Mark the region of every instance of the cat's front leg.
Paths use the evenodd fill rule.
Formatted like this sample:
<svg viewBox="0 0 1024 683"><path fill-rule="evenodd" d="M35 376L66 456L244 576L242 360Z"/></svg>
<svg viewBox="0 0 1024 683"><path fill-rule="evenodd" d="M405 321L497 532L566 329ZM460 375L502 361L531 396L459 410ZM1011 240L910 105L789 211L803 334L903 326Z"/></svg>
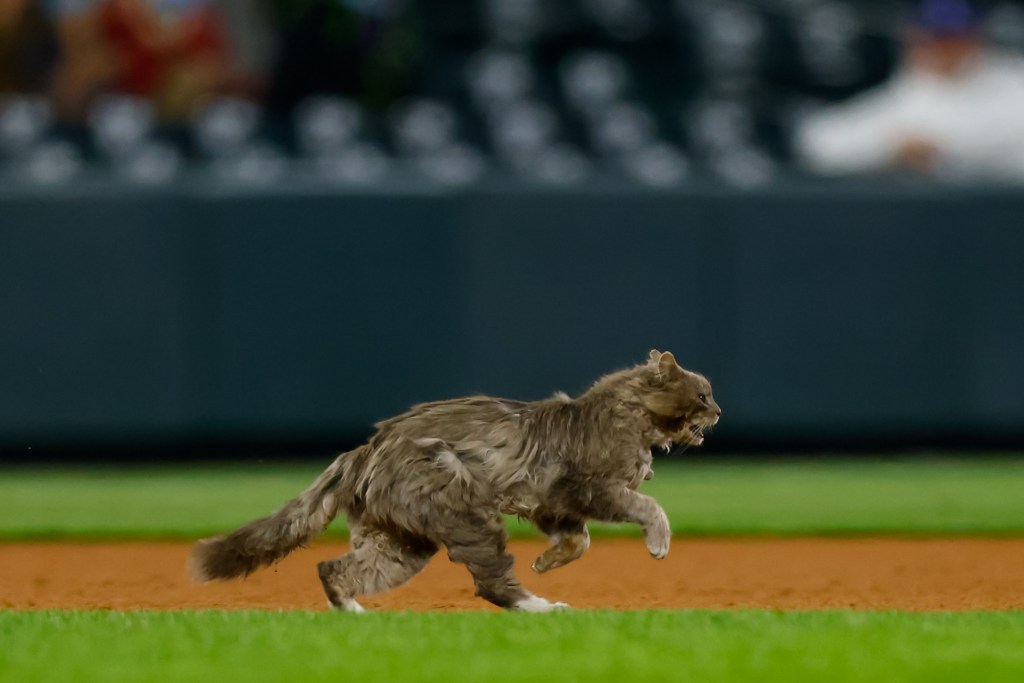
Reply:
<svg viewBox="0 0 1024 683"><path fill-rule="evenodd" d="M671 538L671 531L668 518L661 506L652 497L638 493L626 487L617 486L595 493L590 508L591 516L598 520L612 522L627 522L639 524L644 532L645 542L650 553L655 559L662 559L668 554Z"/></svg>
<svg viewBox="0 0 1024 683"><path fill-rule="evenodd" d="M579 558L586 551L590 544L589 532L583 520L578 518L562 518L538 515L533 519L539 529L550 537L552 545L533 562L532 567L536 572L541 573L563 566Z"/></svg>

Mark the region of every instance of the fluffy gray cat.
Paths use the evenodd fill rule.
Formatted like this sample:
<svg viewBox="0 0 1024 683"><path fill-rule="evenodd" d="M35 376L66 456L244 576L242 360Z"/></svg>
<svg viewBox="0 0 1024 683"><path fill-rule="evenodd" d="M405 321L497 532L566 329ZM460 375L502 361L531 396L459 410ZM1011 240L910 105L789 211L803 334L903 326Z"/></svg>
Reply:
<svg viewBox="0 0 1024 683"><path fill-rule="evenodd" d="M303 493L267 517L252 522L227 535L198 541L189 562L193 575L200 581L244 576L279 559L318 536L339 512L347 514L353 550L338 559L319 563L319 575L331 605L343 610L363 611L355 596L381 592L402 584L421 571L441 546L445 547L451 560L466 564L474 580L477 595L505 609L542 612L567 606L530 594L515 577L502 514L516 514L533 522L553 543L532 565L541 573L578 559L590 544L586 519L640 524L650 554L660 560L669 552L670 528L666 514L653 498L635 492L641 482L652 477L651 448L703 444L703 431L717 423L722 414L706 377L680 368L672 354L651 351L648 363L607 375L576 399L560 394L548 400L525 402L480 396L423 404L381 423L367 444L339 456Z"/></svg>

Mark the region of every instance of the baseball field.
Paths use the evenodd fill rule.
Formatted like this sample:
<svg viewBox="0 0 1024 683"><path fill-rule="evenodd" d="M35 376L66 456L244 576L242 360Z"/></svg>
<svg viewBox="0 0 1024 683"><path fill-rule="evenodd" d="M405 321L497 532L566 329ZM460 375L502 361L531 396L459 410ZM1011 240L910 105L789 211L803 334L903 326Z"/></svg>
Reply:
<svg viewBox="0 0 1024 683"><path fill-rule="evenodd" d="M375 680L476 681L588 680L801 681L1024 681L1024 460L978 457L771 462L658 461L655 478L640 489L660 500L672 521L675 538L668 559L651 560L635 528L592 525L593 544L582 560L544 575L532 574L528 565L545 544L529 527L509 519L519 577L535 593L578 609L550 614L503 614L474 596L469 573L439 553L425 572L400 589L362 601L372 612L356 615L328 612L314 564L345 551L347 532L339 519L321 541L242 581L201 585L191 582L184 569L191 541L266 514L305 487L324 463L291 465L255 462L246 465L67 469L6 469L0 472L0 681L167 681L190 680L303 681Z"/></svg>

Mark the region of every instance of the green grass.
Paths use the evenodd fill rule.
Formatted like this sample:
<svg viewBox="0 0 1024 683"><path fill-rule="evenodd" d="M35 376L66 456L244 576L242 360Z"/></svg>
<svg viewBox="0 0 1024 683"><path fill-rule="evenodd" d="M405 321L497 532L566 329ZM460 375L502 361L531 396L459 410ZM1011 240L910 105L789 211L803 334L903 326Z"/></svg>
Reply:
<svg viewBox="0 0 1024 683"><path fill-rule="evenodd" d="M725 610L628 612L584 611L542 615L470 612L421 614L387 612L353 615L314 612L206 611L194 612L0 611L0 682L153 682L239 680L247 683L341 681L538 681L767 681L843 683L849 681L1024 681L1024 611L951 613ZM1004 459L888 461L820 461L809 463L661 462L642 490L659 498L680 534L937 534L966 533L1024 535L1024 462ZM226 530L269 511L307 486L321 466L254 463L247 466L61 469L10 469L0 472L0 538L131 538L194 537ZM597 533L636 533L636 529L600 527ZM512 523L514 534L530 534L529 527Z"/></svg>
<svg viewBox="0 0 1024 683"><path fill-rule="evenodd" d="M961 534L1024 535L1024 460L999 459L822 461L789 463L657 461L655 478L640 489L656 497L667 511L676 533L694 535L763 534ZM246 521L269 512L307 486L325 463L287 465L254 462L243 466L74 469L10 469L0 472L0 538L191 538L229 530ZM639 533L634 527L614 528L595 524L595 533ZM514 535L532 534L530 526L511 522ZM343 521L334 523L332 533L344 533Z"/></svg>
<svg viewBox="0 0 1024 683"><path fill-rule="evenodd" d="M436 614L374 613L363 615L299 612L42 612L0 612L0 681L132 683L186 681L244 681L248 683L279 681L432 681L452 683L463 681L614 681L788 681L873 681L972 681L1024 681L1024 613L775 612L769 611L581 612L540 615L473 613Z"/></svg>

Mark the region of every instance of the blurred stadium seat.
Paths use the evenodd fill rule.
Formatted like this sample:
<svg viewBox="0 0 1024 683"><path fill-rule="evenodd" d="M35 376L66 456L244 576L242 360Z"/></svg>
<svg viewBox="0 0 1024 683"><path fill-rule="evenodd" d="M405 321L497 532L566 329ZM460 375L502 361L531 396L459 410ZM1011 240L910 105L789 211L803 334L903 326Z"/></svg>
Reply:
<svg viewBox="0 0 1024 683"><path fill-rule="evenodd" d="M50 125L52 114L49 104L44 98L37 96L8 96L0 100L0 148L6 158L15 158L26 153L41 140Z"/></svg>
<svg viewBox="0 0 1024 683"><path fill-rule="evenodd" d="M221 16L233 36L242 24L259 27L261 38L235 59L247 85L240 89L231 78L187 123L161 120L153 103L116 93L100 93L90 104L84 122L57 119L39 93L7 93L0 105L0 160L12 178L56 183L86 170L157 185L208 168L229 182L266 182L300 167L327 181L371 183L395 168L449 183L468 183L498 172L546 182L575 182L595 171L617 174L642 184L667 188L691 178L710 177L744 186L765 183L790 172L789 129L793 114L817 103L838 100L885 80L896 64L904 4L830 0L451 0L442 6L417 0L381 8L345 5L354 27L333 53L309 48L309 54L334 54L339 61L318 67L338 75L295 97L302 83L291 83L289 101L271 96L290 75L274 72L275 45L305 65L285 31L299 24L271 20L240 7ZM996 2L990 31L1002 45L1024 46L1024 9L1016 2ZM415 54L402 74L383 76L380 57L385 34L396 54ZM374 89L379 82L389 83L386 98ZM306 13L328 11L312 1ZM264 64L267 72L260 76L253 64Z"/></svg>

